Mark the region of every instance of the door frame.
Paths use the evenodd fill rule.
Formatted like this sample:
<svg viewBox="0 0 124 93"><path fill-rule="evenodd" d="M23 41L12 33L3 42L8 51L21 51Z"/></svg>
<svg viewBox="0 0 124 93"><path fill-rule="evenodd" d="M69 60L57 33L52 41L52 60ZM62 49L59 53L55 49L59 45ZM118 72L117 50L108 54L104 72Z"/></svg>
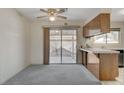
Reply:
<svg viewBox="0 0 124 93"><path fill-rule="evenodd" d="M49 43L50 45L49 38L49 31L50 29L46 27L44 27L43 30L43 35L44 39L43 37L44 44L43 42L44 46L44 53L43 57L44 55L43 60L43 64L45 65L49 64L49 45L50 47Z"/></svg>
<svg viewBox="0 0 124 93"><path fill-rule="evenodd" d="M43 27L43 32L44 32L44 40L43 41L44 41L44 58L43 59L44 59L44 61L43 64L47 65L47 64L49 64L50 62L49 62L50 60L49 59L50 56L49 56L49 51L50 51L50 34L49 31L50 31L50 29L58 29L61 30L61 33L62 33L62 30L76 30L76 64L78 64L78 49L77 49L77 45L78 45L77 42L78 42L78 38L77 37L78 37L78 30L80 26L62 26L62 27ZM62 64L62 57L61 57L61 64ZM61 53L62 53L62 50L61 50ZM61 39L61 41L63 40ZM61 47L63 46L61 45ZM61 55L62 56L62 54ZM62 35L62 34L61 34ZM62 36L61 36L62 37ZM62 42L61 42L62 43ZM62 49L62 48L61 48Z"/></svg>

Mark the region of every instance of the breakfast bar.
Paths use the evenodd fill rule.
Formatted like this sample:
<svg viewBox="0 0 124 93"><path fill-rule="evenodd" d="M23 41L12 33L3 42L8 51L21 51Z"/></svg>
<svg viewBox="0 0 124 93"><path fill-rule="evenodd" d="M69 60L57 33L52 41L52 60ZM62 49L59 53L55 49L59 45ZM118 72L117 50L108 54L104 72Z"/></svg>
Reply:
<svg viewBox="0 0 124 93"><path fill-rule="evenodd" d="M100 80L115 80L115 79L118 75L119 74L118 71L118 56L119 52L114 50L109 49L95 48L80 48L80 50L82 53L82 64L95 76Z"/></svg>

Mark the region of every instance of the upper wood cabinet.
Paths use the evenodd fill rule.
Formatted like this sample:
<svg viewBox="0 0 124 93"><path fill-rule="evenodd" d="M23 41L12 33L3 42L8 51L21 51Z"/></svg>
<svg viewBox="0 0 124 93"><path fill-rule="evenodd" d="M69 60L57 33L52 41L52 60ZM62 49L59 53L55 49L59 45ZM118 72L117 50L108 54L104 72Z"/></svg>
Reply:
<svg viewBox="0 0 124 93"><path fill-rule="evenodd" d="M83 36L86 37L90 37L96 35L110 32L110 14L108 13L102 13L97 16L83 27Z"/></svg>

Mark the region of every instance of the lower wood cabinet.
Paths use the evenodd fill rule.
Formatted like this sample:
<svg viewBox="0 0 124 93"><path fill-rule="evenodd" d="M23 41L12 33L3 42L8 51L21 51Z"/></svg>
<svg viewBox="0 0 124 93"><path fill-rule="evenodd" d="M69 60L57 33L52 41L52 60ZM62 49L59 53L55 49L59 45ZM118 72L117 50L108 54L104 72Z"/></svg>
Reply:
<svg viewBox="0 0 124 93"><path fill-rule="evenodd" d="M87 65L87 69L92 73L94 74L97 79L99 79L99 63L88 63Z"/></svg>
<svg viewBox="0 0 124 93"><path fill-rule="evenodd" d="M100 69L100 73L99 71L100 77L99 76L100 80L115 80L115 76L116 78L119 74L118 67L118 54L101 54L100 57L100 63L99 67Z"/></svg>
<svg viewBox="0 0 124 93"><path fill-rule="evenodd" d="M87 69L96 76L96 78L100 79L99 78L99 60L98 55L96 55L92 53L88 53L87 56Z"/></svg>
<svg viewBox="0 0 124 93"><path fill-rule="evenodd" d="M86 52L82 52L83 56L83 64L94 76L100 80L115 80L115 78L119 75L118 66L118 54L114 53L105 53L105 54L103 53L97 54Z"/></svg>

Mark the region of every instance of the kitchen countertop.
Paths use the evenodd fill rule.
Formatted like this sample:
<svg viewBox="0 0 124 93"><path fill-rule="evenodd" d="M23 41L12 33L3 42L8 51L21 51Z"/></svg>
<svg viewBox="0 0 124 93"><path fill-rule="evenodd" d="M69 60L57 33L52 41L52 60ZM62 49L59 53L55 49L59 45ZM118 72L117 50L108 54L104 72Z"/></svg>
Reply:
<svg viewBox="0 0 124 93"><path fill-rule="evenodd" d="M109 48L107 49L118 50L124 50L124 48Z"/></svg>
<svg viewBox="0 0 124 93"><path fill-rule="evenodd" d="M108 49L96 48L80 48L80 51L83 51L91 53L99 53L101 54L108 53L106 54L110 53L108 54L115 53L119 53L119 51L111 50L113 49Z"/></svg>

